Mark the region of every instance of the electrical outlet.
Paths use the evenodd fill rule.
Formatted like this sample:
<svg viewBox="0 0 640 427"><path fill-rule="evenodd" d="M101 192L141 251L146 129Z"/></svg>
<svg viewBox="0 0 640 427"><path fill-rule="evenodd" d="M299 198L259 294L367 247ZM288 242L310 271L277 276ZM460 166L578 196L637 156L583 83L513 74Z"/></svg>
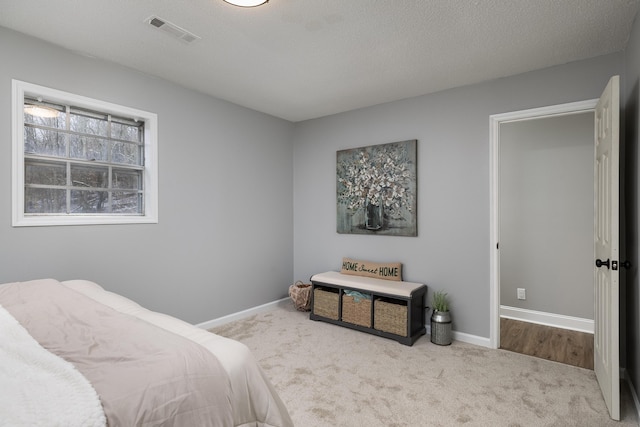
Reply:
<svg viewBox="0 0 640 427"><path fill-rule="evenodd" d="M526 300L526 292L525 288L517 288L517 299L522 300Z"/></svg>

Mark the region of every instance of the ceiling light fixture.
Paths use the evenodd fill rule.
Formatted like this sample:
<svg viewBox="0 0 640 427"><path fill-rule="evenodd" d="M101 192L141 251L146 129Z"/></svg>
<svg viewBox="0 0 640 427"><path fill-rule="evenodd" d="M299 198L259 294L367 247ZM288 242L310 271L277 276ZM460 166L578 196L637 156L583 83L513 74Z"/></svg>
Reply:
<svg viewBox="0 0 640 427"><path fill-rule="evenodd" d="M60 112L53 108L47 106L34 104L24 105L24 113L34 116L44 118L54 118L59 116ZM42 102L42 98L38 97L38 102Z"/></svg>
<svg viewBox="0 0 640 427"><path fill-rule="evenodd" d="M259 6L268 2L270 0L222 0L230 4L241 7L254 7Z"/></svg>

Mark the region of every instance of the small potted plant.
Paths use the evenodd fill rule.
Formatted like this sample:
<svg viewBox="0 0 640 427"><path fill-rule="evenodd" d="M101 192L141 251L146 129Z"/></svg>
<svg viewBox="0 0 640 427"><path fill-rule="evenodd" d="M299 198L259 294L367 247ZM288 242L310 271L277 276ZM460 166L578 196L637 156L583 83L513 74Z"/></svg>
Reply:
<svg viewBox="0 0 640 427"><path fill-rule="evenodd" d="M443 291L437 291L433 293L432 302L433 309L431 319L431 342L438 345L450 345L452 341L451 316L447 299L447 294Z"/></svg>

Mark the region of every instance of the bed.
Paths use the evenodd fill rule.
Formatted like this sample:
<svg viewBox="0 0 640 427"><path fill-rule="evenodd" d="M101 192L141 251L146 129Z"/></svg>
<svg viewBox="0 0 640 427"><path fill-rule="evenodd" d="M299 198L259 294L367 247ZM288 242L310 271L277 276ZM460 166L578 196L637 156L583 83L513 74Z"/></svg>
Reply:
<svg viewBox="0 0 640 427"><path fill-rule="evenodd" d="M0 284L0 415L2 425L20 426L45 425L76 426L224 426L287 427L293 424L285 406L246 346L238 342L213 334L170 316L148 310L122 296L105 290L97 284L86 280L58 281L51 279Z"/></svg>

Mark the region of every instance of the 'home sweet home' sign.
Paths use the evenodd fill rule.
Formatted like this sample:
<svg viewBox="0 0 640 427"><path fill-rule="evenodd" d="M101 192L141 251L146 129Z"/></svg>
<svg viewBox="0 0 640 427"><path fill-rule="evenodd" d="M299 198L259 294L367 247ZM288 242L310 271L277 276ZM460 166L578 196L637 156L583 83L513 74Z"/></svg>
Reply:
<svg viewBox="0 0 640 427"><path fill-rule="evenodd" d="M355 260L348 258L343 258L341 273L345 274L377 278L381 279L397 281L402 281L402 263L377 263L366 261Z"/></svg>

